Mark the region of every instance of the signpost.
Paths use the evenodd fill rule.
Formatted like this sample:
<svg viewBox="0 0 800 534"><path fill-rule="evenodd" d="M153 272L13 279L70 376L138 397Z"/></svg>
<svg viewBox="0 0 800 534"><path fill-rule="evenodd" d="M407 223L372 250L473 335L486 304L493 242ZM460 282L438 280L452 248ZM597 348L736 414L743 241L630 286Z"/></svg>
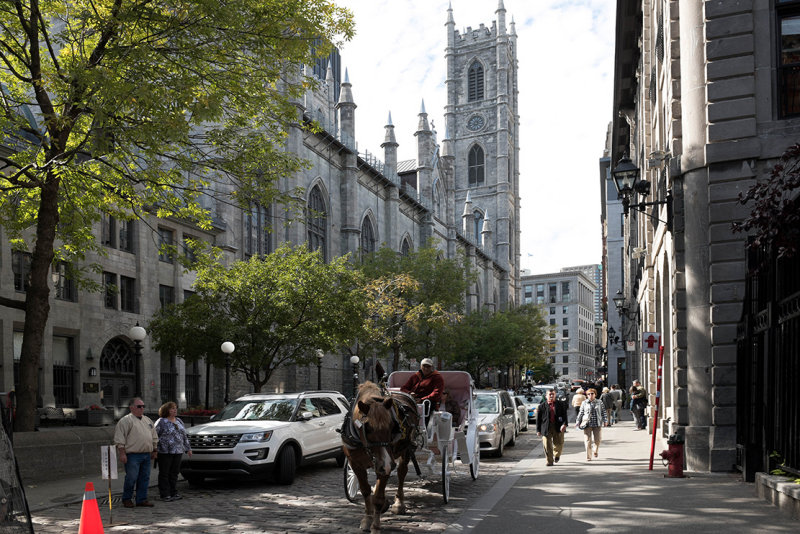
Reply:
<svg viewBox="0 0 800 534"><path fill-rule="evenodd" d="M653 421L650 426L651 432L651 448L649 466L649 470L653 469L654 454L656 431L655 426L658 422L658 418L661 394L663 359L664 348L661 342L661 337L660 333L654 332L645 332L643 336L643 342L642 353L658 353L656 396L654 408Z"/></svg>
<svg viewBox="0 0 800 534"><path fill-rule="evenodd" d="M108 479L108 488L109 518L109 524L113 524L112 495L111 479L118 479L118 471L117 467L115 446L111 445L107 446L101 446L101 473L102 479Z"/></svg>

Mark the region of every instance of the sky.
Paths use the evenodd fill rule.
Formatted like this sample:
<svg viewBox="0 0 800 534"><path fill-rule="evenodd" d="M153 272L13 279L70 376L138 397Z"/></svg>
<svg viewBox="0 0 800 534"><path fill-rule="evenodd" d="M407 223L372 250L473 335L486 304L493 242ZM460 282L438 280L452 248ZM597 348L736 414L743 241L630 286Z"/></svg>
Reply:
<svg viewBox="0 0 800 534"><path fill-rule="evenodd" d="M608 124L612 119L615 0L504 0L507 27L516 22L520 127L521 267L537 274L556 272L564 267L602 263L600 208L599 161L603 154ZM356 105L356 139L360 151L368 150L382 160L382 144L389 111L395 128L399 161L416 158L415 132L422 101L438 132L439 142L444 135L446 21L449 2L452 6L456 29L462 32L468 27L491 26L496 17L497 0L335 0L338 5L350 8L355 17L356 37L341 47L342 69L347 69Z"/></svg>

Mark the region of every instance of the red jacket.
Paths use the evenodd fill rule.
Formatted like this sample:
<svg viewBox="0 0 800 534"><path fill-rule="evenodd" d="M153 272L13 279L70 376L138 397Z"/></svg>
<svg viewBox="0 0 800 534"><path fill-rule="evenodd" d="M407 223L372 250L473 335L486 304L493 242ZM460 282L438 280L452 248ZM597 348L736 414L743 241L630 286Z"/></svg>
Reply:
<svg viewBox="0 0 800 534"><path fill-rule="evenodd" d="M428 398L433 405L434 409L438 407L444 386L444 381L442 375L434 369L431 374L424 378L422 371L415 372L400 389L404 392L414 394L420 402Z"/></svg>

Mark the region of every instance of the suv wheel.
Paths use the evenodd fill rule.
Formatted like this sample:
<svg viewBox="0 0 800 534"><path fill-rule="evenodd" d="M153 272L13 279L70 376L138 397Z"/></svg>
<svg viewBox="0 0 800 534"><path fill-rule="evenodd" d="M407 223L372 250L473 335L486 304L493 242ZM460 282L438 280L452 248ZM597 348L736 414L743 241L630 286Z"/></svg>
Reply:
<svg viewBox="0 0 800 534"><path fill-rule="evenodd" d="M275 469L275 476L279 484L288 485L294 481L296 469L295 452L294 448L291 446L287 446L280 452Z"/></svg>

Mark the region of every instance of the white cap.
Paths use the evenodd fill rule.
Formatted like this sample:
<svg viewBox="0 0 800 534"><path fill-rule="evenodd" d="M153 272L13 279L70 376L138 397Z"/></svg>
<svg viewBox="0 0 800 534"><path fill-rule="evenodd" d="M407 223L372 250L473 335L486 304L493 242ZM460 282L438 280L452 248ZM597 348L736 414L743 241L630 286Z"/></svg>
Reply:
<svg viewBox="0 0 800 534"><path fill-rule="evenodd" d="M420 366L423 366L428 365L433 366L433 362L432 359L428 358L423 358L425 359L422 359Z"/></svg>

